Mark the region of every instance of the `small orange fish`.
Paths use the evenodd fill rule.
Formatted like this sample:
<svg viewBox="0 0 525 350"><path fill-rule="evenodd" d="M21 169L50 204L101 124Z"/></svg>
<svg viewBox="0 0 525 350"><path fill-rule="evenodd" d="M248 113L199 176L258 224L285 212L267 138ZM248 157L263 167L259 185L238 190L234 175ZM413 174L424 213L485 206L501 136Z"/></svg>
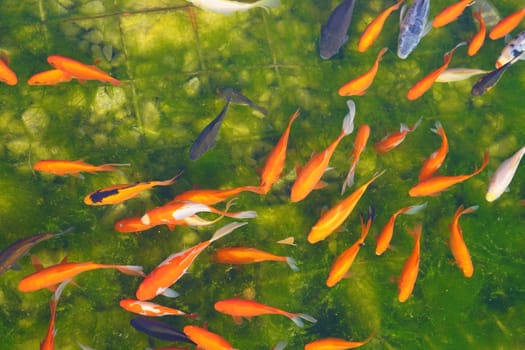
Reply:
<svg viewBox="0 0 525 350"><path fill-rule="evenodd" d="M193 262L199 255L203 251L213 242L221 238L230 233L239 227L246 225L248 223L233 222L217 230L211 238L181 252L175 253L171 255L162 262L151 272L146 276L139 286L136 292L136 298L142 301L151 299L160 294L170 297L174 297L179 294L169 288L169 287L178 281L186 272Z"/></svg>
<svg viewBox="0 0 525 350"><path fill-rule="evenodd" d="M386 9L373 20L368 25L365 29L360 38L358 45L358 51L363 52L367 50L375 41L381 32L385 22L392 12L396 11L400 6L404 0L398 0L398 2L391 6Z"/></svg>
<svg viewBox="0 0 525 350"><path fill-rule="evenodd" d="M195 318L198 316L195 314L189 314L180 310L145 301L141 301L132 299L124 299L120 301L120 306L126 310L134 313L146 316L155 317L159 317L171 315L178 316L185 316L191 318Z"/></svg>
<svg viewBox="0 0 525 350"><path fill-rule="evenodd" d="M185 333L187 337L197 345L197 349L208 350L237 350L225 339L217 334L200 327L192 325L188 325L183 328L183 332Z"/></svg>
<svg viewBox="0 0 525 350"><path fill-rule="evenodd" d="M87 163L81 160L72 161L64 160L42 160L37 162L33 165L33 169L35 170L60 176L70 175L80 177L80 172L87 172L93 174L98 171L121 171L114 167L126 166L130 166L129 162L125 164L112 163L95 166Z"/></svg>
<svg viewBox="0 0 525 350"><path fill-rule="evenodd" d="M299 115L299 108L292 115L289 120L288 125L284 132L277 143L268 156L265 165L261 174L261 179L260 186L261 194L266 194L280 177L285 163L287 146L291 128L293 122Z"/></svg>
<svg viewBox="0 0 525 350"><path fill-rule="evenodd" d="M446 70L451 61L454 52L457 48L466 44L466 42L462 42L457 45L451 50L444 55L444 61L443 65L434 71L430 73L421 79L409 89L406 96L408 100L413 100L417 99L422 96L425 92L429 90L442 72Z"/></svg>
<svg viewBox="0 0 525 350"><path fill-rule="evenodd" d="M64 71L72 77L80 81L93 80L97 80L103 82L108 82L114 85L118 86L122 84L120 81L112 77L108 74L97 67L93 65L88 65L67 57L62 56L58 55L53 55L48 57L47 62L55 68Z"/></svg>
<svg viewBox="0 0 525 350"><path fill-rule="evenodd" d="M474 270L471 258L467 247L464 241L461 227L459 225L459 219L461 215L473 212L479 208L479 206L474 206L464 209L463 205L460 205L456 211L454 215L453 219L449 227L451 233L449 243L451 250L456 262L463 273L465 277L470 278L473 274Z"/></svg>
<svg viewBox="0 0 525 350"><path fill-rule="evenodd" d="M44 72L37 73L30 77L28 81L28 85L55 85L61 83L70 81L74 78L69 74L59 69L51 69L53 70L42 71Z"/></svg>
<svg viewBox="0 0 525 350"><path fill-rule="evenodd" d="M405 139L408 132L413 132L419 125L424 117L420 117L416 123L410 128L406 125L402 123L398 132L395 132L386 136L378 142L376 143L375 148L378 153L385 153L393 149L401 144Z"/></svg>
<svg viewBox="0 0 525 350"><path fill-rule="evenodd" d="M379 67L379 63L381 59L388 49L383 47L379 52L373 65L370 70L365 73L341 86L338 92L339 96L351 96L356 95L361 96L365 94L367 89L369 88L374 80L377 73Z"/></svg>
<svg viewBox="0 0 525 350"><path fill-rule="evenodd" d="M65 287L70 281L70 278L61 283L57 288L54 294L50 300L50 312L51 316L48 328L48 330L44 339L40 345L40 350L54 350L54 340L56 332L55 328L56 316L56 311L59 299Z"/></svg>
<svg viewBox="0 0 525 350"><path fill-rule="evenodd" d="M258 186L241 186L236 188L218 190L216 189L201 189L189 190L179 194L175 196L171 202L177 202L188 201L211 205L224 201L230 197L238 194L245 191L253 192L259 194L261 190Z"/></svg>
<svg viewBox="0 0 525 350"><path fill-rule="evenodd" d="M326 283L327 287L332 287L336 285L339 281L348 274L348 271L351 267L360 249L363 245L372 223L372 217L370 216L366 224L364 222L362 217L360 218L362 231L359 239L355 243L340 254L334 261L330 270Z"/></svg>
<svg viewBox="0 0 525 350"><path fill-rule="evenodd" d="M474 2L473 0L461 0L443 9L433 20L432 24L434 28L442 27L458 19L458 18L464 11L467 6Z"/></svg>
<svg viewBox="0 0 525 350"><path fill-rule="evenodd" d="M442 126L440 122L435 122L435 128L430 130L440 136L442 142L440 148L431 154L430 156L423 164L418 177L419 183L429 178L440 168L444 161L448 152L449 148L448 139Z"/></svg>
<svg viewBox="0 0 525 350"><path fill-rule="evenodd" d="M276 314L285 316L292 320L298 327L304 327L303 320L313 323L317 323L316 319L309 315L301 313L291 313L268 305L262 304L257 301L237 298L231 298L217 301L214 306L215 310L224 314L231 315L238 324L241 321L243 317L248 318L268 314Z"/></svg>
<svg viewBox="0 0 525 350"><path fill-rule="evenodd" d="M9 60L8 56L4 53L3 52L0 56L0 81L12 86L17 84L18 80L16 75L11 69L9 66Z"/></svg>
<svg viewBox="0 0 525 350"><path fill-rule="evenodd" d="M123 202L136 196L140 193L156 186L168 186L174 183L182 173L181 172L172 178L164 181L158 181L138 182L130 184L120 184L100 189L87 195L84 199L84 203L88 205L105 205L118 204Z"/></svg>
<svg viewBox="0 0 525 350"><path fill-rule="evenodd" d="M320 180L327 168L330 160L338 145L344 137L353 132L354 124L353 124L355 113L355 105L352 100L348 100L347 104L349 108L349 113L344 117L342 130L338 137L323 151L317 154L313 155L311 159L307 162L303 168L297 170L297 177L291 189L290 200L293 202L297 202L305 198L312 190L321 185Z"/></svg>
<svg viewBox="0 0 525 350"><path fill-rule="evenodd" d="M370 127L365 124L360 126L357 132L356 137L354 141L354 148L351 154L352 162L349 171L345 180L342 187L341 194L343 194L347 186L350 187L354 184L355 170L357 164L359 160L361 154L364 150L366 146L369 137L370 131Z"/></svg>
<svg viewBox="0 0 525 350"><path fill-rule="evenodd" d="M294 259L290 257L276 255L260 250L254 248L238 247L231 247L227 248L221 248L216 251L215 256L215 261L219 263L236 265L256 263L266 261L279 261L286 262L293 271L299 271L299 270Z"/></svg>
<svg viewBox="0 0 525 350"><path fill-rule="evenodd" d="M339 350L352 349L357 348L369 342L376 332L372 332L372 333L369 337L362 341L356 342L338 338L325 338L313 341L305 345L304 350Z"/></svg>
<svg viewBox="0 0 525 350"><path fill-rule="evenodd" d="M422 224L418 224L415 228L406 230L415 238L415 243L411 254L404 264L398 284L398 300L401 302L405 302L409 298L412 293L417 277L419 268L420 254L420 241L422 230Z"/></svg>
<svg viewBox="0 0 525 350"><path fill-rule="evenodd" d="M479 24L479 31L474 35L469 43L468 50L467 52L469 56L472 56L476 54L482 46L484 42L486 34L486 27L481 14L481 10L473 13L473 17L478 20Z"/></svg>
<svg viewBox="0 0 525 350"><path fill-rule="evenodd" d="M362 185L346 198L323 214L310 231L307 237L309 243L313 244L325 239L337 229L346 219L351 213L360 199L364 194L369 185L379 177L384 174L384 170L374 176L364 184Z"/></svg>
<svg viewBox="0 0 525 350"><path fill-rule="evenodd" d="M488 163L489 157L489 153L485 151L483 163L480 168L479 168L472 173L467 175L449 176L442 176L432 177L420 182L414 186L409 190L409 194L411 197L426 196L436 195L454 185L462 182L478 174L485 168Z"/></svg>
<svg viewBox="0 0 525 350"><path fill-rule="evenodd" d="M164 205L152 209L147 212L141 218L141 222L145 225L150 225L154 226L163 225L177 225L181 224L181 220L187 219L189 217L201 212L211 212L223 216L241 219L255 218L258 214L254 211L227 212L232 201L228 202L226 209L226 211L221 211L215 208L205 204L186 201L181 202L170 202Z"/></svg>
<svg viewBox="0 0 525 350"><path fill-rule="evenodd" d="M45 288L52 287L81 273L97 269L116 269L125 274L144 277L144 273L142 271L142 266L122 265L113 265L101 264L90 262L71 263L64 261L61 263L44 268L25 277L19 282L18 289L23 292L30 292Z"/></svg>
<svg viewBox="0 0 525 350"><path fill-rule="evenodd" d="M385 225L376 239L376 255L380 255L385 252L390 245L393 236L394 230L395 221L397 217L402 214L407 215L413 215L418 213L426 207L428 203L422 203L424 204L408 206L400 209L393 214Z"/></svg>
<svg viewBox="0 0 525 350"><path fill-rule="evenodd" d="M495 40L505 36L506 34L510 33L513 29L517 27L520 22L522 21L525 16L525 8L523 8L507 16L499 21L491 30L489 34L490 39Z"/></svg>

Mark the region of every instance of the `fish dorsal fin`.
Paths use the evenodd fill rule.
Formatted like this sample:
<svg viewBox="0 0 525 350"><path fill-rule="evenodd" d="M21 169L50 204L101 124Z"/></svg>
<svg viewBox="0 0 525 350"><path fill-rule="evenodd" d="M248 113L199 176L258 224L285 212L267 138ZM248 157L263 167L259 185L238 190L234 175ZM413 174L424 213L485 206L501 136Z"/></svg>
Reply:
<svg viewBox="0 0 525 350"><path fill-rule="evenodd" d="M405 16L404 16L406 11L407 5L408 4L404 4L401 8L400 13L400 27L402 26L403 22Z"/></svg>
<svg viewBox="0 0 525 350"><path fill-rule="evenodd" d="M8 66L10 65L10 61L9 57L6 52L1 52L0 56L0 60L6 64Z"/></svg>

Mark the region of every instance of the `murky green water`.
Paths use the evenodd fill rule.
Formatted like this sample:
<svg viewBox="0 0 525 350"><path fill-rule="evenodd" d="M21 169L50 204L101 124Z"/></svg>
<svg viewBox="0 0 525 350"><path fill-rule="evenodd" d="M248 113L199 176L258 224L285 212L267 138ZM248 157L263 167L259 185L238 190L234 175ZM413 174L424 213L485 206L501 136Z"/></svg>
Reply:
<svg viewBox="0 0 525 350"><path fill-rule="evenodd" d="M519 169L509 191L491 205L483 199L491 172L524 143L525 125L523 119L524 63L515 64L494 90L479 98L472 99L469 92L474 80L435 86L416 102L407 101L404 95L413 82L442 64L442 55L460 41L469 39L476 30L469 11L457 22L429 33L407 61L396 58L398 12L390 17L378 42L363 55L355 50L361 30L391 1L357 1L349 41L341 53L327 62L318 57L319 28L339 1L287 1L269 14L259 9L226 17L195 9L196 27L192 26L185 1L134 1L4 0L0 9L1 25L0 48L8 53L20 82L15 86L0 85L0 113L0 244L1 248L27 235L75 226L75 232L40 244L32 250L47 266L68 256L69 260L143 265L148 272L170 254L209 238L220 224L203 229L179 228L172 232L162 228L128 236L114 231L113 223L169 201L176 193L193 188L227 188L260 182L258 172L294 110L300 106L302 115L293 125L284 177L265 198L249 193L239 196L235 210L256 210L260 217L212 246L252 246L297 258L301 272L293 273L285 264L267 263L235 269L210 262L213 247L199 257L190 271L175 287L182 295L173 301L159 296L155 301L201 315L200 320L240 349L269 349L280 340L288 340L290 349L298 349L313 339L330 336L359 340L378 330L369 349L521 349L525 343L525 286L523 244L524 210L517 204L524 194L523 169ZM337 234L318 244L307 244L306 235L323 210L340 201L340 185L347 172L353 136L343 139L330 164L335 168L324 176L328 186L294 205L288 199L296 163L304 164L314 150L320 151L339 134L347 100L336 95L339 86L368 69L381 46L391 49L382 60L376 80L365 96L354 98L357 106L356 125L369 124L372 130L370 143L358 166L356 180L358 186L379 170L388 170L370 188ZM76 340L99 349L144 349L148 340L129 326L130 314L117 306L120 299L133 297L140 279L101 269L76 277L79 288L68 286L60 300L57 315L56 349L77 349ZM45 334L49 318L49 290L23 294L16 289L19 279L33 271L29 257L21 259L22 271L9 271L0 278L0 336L2 349L36 349ZM428 131L438 119L445 126L451 150L440 174L470 174L487 148L492 156L487 171L437 197L413 199L406 194L417 178L421 162L439 146L439 138ZM49 68L46 57L58 53L89 63L99 59L99 66L126 83L122 88L93 82L44 87L27 86L30 75ZM268 117L242 106L231 106L215 148L196 162L189 162L188 149L202 128L219 112L224 103L214 92L219 86L233 86L269 110ZM239 326L212 308L215 300L252 293L259 301L294 312L305 312L319 319L317 324L300 329L283 316L262 316ZM180 169L186 169L180 181L168 188L158 188L119 206L88 207L81 201L87 193L114 184L173 177ZM377 214L372 231L351 270L352 276L329 290L324 283L333 259L359 237L359 211L364 212L372 205ZM86 174L85 179L34 174L30 166L39 159L81 159L94 164L115 162L132 163L123 173ZM460 220L474 263L475 275L467 280L453 263L447 244L449 223L458 205L481 205L478 211ZM391 277L398 276L414 242L404 229L423 221L420 273L412 297L404 304L397 302L397 288ZM429 205L422 215L399 217L392 250L376 258L373 238L396 209L427 200ZM479 54L470 59L464 48L458 49L450 65L491 69L504 43L487 40ZM397 150L378 156L371 145L403 123L413 124L422 115L426 120ZM520 8L515 0L497 1L502 15ZM432 0L431 17L452 1ZM168 316L163 320L181 328L192 321ZM275 244L290 235L296 237L297 247Z"/></svg>

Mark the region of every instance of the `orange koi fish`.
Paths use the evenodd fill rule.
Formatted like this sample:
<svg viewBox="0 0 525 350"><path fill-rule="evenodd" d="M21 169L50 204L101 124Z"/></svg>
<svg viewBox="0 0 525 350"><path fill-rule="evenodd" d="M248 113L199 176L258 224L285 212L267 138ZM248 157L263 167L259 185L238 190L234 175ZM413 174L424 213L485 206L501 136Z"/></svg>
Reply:
<svg viewBox="0 0 525 350"><path fill-rule="evenodd" d="M422 96L425 92L429 90L440 75L444 71L448 68L454 52L457 48L466 44L466 42L461 42L448 52L444 54L444 61L443 65L434 71L427 75L421 79L409 89L406 96L408 100L413 100L417 99Z"/></svg>
<svg viewBox="0 0 525 350"><path fill-rule="evenodd" d="M199 254L213 242L225 236L238 228L248 223L233 222L221 228L215 232L211 239L200 243L192 247L181 252L175 253L171 255L160 264L149 274L145 278L139 286L136 292L136 298L142 301L151 299L160 294L170 297L173 297L179 294L168 288L181 278L188 269Z"/></svg>
<svg viewBox="0 0 525 350"><path fill-rule="evenodd" d="M364 150L366 146L369 137L370 131L370 127L365 124L359 127L356 137L354 141L354 148L351 154L352 159L353 158L349 171L345 180L342 186L341 195L343 194L347 186L350 187L354 184L355 170L361 154Z"/></svg>
<svg viewBox="0 0 525 350"><path fill-rule="evenodd" d="M385 252L390 245L393 236L394 230L395 221L397 217L402 214L409 215L413 215L418 213L427 207L427 203L422 203L424 204L408 206L400 209L393 214L385 225L376 239L376 255L380 255Z"/></svg>
<svg viewBox="0 0 525 350"><path fill-rule="evenodd" d="M122 84L120 81L112 77L108 74L97 67L93 65L87 65L85 64L70 58L58 55L53 55L48 57L47 62L55 68L65 72L72 77L81 81L92 80L97 80L103 82L108 82L114 85L118 86Z"/></svg>
<svg viewBox="0 0 525 350"><path fill-rule="evenodd" d="M59 299L65 287L70 281L70 279L67 279L58 286L54 294L50 300L50 312L51 316L48 328L48 330L44 339L40 345L40 350L54 350L54 340L56 332L55 328L56 316L56 311Z"/></svg>
<svg viewBox="0 0 525 350"><path fill-rule="evenodd" d="M486 34L486 26L484 22L481 14L481 10L473 13L473 17L478 20L479 24L479 30L472 38L469 43L468 50L467 52L469 56L472 56L476 54L482 46L484 42Z"/></svg>
<svg viewBox="0 0 525 350"><path fill-rule="evenodd" d="M327 287L332 287L336 285L341 279L347 275L348 271L352 265L360 249L363 245L372 223L372 217L370 216L366 224L364 222L362 217L360 218L362 231L360 237L353 245L348 248L335 259L330 270L326 283Z"/></svg>
<svg viewBox="0 0 525 350"><path fill-rule="evenodd" d="M386 9L373 20L365 29L360 38L358 45L358 51L363 52L367 50L375 41L379 35L383 28L385 22L392 12L396 11L400 6L404 0L398 0L398 2L391 6Z"/></svg>
<svg viewBox="0 0 525 350"><path fill-rule="evenodd" d="M217 301L214 306L215 310L224 314L231 315L237 323L240 323L243 317L248 318L261 315L270 314L274 314L286 316L290 319L299 327L304 327L303 320L313 323L317 323L316 319L309 315L301 313L291 313L268 305L262 304L256 301L237 298L233 298Z"/></svg>
<svg viewBox="0 0 525 350"><path fill-rule="evenodd" d="M160 225L173 225L180 224L180 221L201 212L210 212L222 215L223 216L241 219L252 218L256 217L257 213L254 211L249 211L233 212L221 211L213 207L204 204L186 201L182 202L170 202L167 204L148 211L141 218L141 222L145 225L151 225L155 226ZM226 210L228 210L232 200L227 205Z"/></svg>
<svg viewBox="0 0 525 350"><path fill-rule="evenodd" d="M408 132L413 132L419 125L424 117L420 117L416 123L410 128L406 125L402 123L399 131L390 134L386 136L378 142L376 143L375 148L377 153L385 153L393 149L401 144L405 139Z"/></svg>
<svg viewBox="0 0 525 350"><path fill-rule="evenodd" d="M215 189L201 189L189 190L179 194L175 196L171 202L175 202L188 201L211 205L221 202L227 199L232 196L236 195L242 192L247 191L256 193L260 194L260 188L257 186L241 186L236 188L219 190Z"/></svg>
<svg viewBox="0 0 525 350"><path fill-rule="evenodd" d="M463 238L462 228L459 225L459 219L461 215L473 212L479 208L479 206L474 206L464 209L463 205L461 205L456 211L454 215L453 219L449 227L451 233L449 243L451 250L456 262L463 273L465 277L470 278L473 274L474 270L471 258L468 250Z"/></svg>
<svg viewBox="0 0 525 350"><path fill-rule="evenodd" d="M132 299L124 299L120 301L120 306L126 310L134 313L146 316L155 317L159 317L171 315L176 316L185 316L191 318L197 318L197 314L189 314L180 310L173 308L167 307L153 303L145 301L140 301Z"/></svg>
<svg viewBox="0 0 525 350"><path fill-rule="evenodd" d="M373 332L369 337L362 341L356 342L338 338L326 338L313 341L305 345L305 350L338 350L353 349L364 345L370 341L373 336L374 336L375 332Z"/></svg>
<svg viewBox="0 0 525 350"><path fill-rule="evenodd" d="M525 16L525 8L523 8L507 16L499 21L491 30L489 34L490 39L495 40L505 36L506 34L510 33L513 29L517 27L520 22L522 21Z"/></svg>
<svg viewBox="0 0 525 350"><path fill-rule="evenodd" d="M489 157L488 151L485 151L484 157L482 165L472 173L467 175L449 176L444 176L432 177L423 181L418 183L409 190L409 194L411 197L426 196L436 195L454 185L462 182L478 174L485 168L488 163Z"/></svg>
<svg viewBox="0 0 525 350"><path fill-rule="evenodd" d="M217 334L200 327L192 325L188 325L183 328L183 331L190 340L197 344L197 349L208 350L237 350L225 339Z"/></svg>
<svg viewBox="0 0 525 350"><path fill-rule="evenodd" d="M125 274L144 277L143 269L142 266L124 265L114 265L102 264L90 262L70 263L64 260L64 261L58 264L43 268L23 278L18 285L18 289L23 292L30 292L54 286L66 280L71 279L75 276L81 273L97 269L116 269Z"/></svg>
<svg viewBox="0 0 525 350"><path fill-rule="evenodd" d="M432 24L434 28L442 27L458 19L459 16L464 12L465 8L474 2L473 0L461 0L443 9L433 20Z"/></svg>
<svg viewBox="0 0 525 350"><path fill-rule="evenodd" d="M338 137L323 151L317 154L314 154L311 159L307 162L303 168L297 170L297 177L291 189L290 198L292 202L297 202L303 199L315 188L321 186L320 180L327 168L330 160L336 148L343 138L353 132L355 112L355 104L352 100L348 100L347 104L349 108L349 113L344 117L342 130Z"/></svg>
<svg viewBox="0 0 525 350"><path fill-rule="evenodd" d="M420 241L422 230L422 224L418 224L415 228L406 230L415 238L415 243L411 254L405 263L403 268L401 274L398 284L398 300L401 302L405 302L411 295L417 278L419 266L420 256Z"/></svg>
<svg viewBox="0 0 525 350"><path fill-rule="evenodd" d="M440 148L432 153L430 156L423 164L418 177L419 183L429 178L440 168L444 161L449 150L448 139L442 126L440 122L435 122L435 128L430 130L435 133L441 137L442 142Z"/></svg>
<svg viewBox="0 0 525 350"><path fill-rule="evenodd" d="M239 247L231 247L227 248L221 248L216 251L215 256L215 261L219 263L236 265L256 263L266 261L279 261L286 262L293 271L299 271L299 270L294 259L290 257L274 255L274 254L253 248Z"/></svg>
<svg viewBox="0 0 525 350"><path fill-rule="evenodd" d="M131 184L120 184L100 189L87 195L84 199L84 203L90 205L103 205L118 204L123 202L136 196L140 193L156 186L168 186L174 183L182 173L182 172L167 180L161 181L138 182Z"/></svg>
<svg viewBox="0 0 525 350"><path fill-rule="evenodd" d="M18 80L16 74L13 72L9 66L9 59L7 55L8 54L2 53L0 56L0 81L12 86L17 84Z"/></svg>
<svg viewBox="0 0 525 350"><path fill-rule="evenodd" d="M341 86L338 92L339 96L351 96L356 95L361 96L365 94L367 89L369 88L374 80L377 73L379 67L379 63L381 59L388 49L383 47L379 52L373 65L370 70L365 73Z"/></svg>
<svg viewBox="0 0 525 350"><path fill-rule="evenodd" d="M307 237L308 242L313 244L325 239L337 229L346 219L351 213L360 199L364 194L369 185L379 177L384 174L384 170L374 176L364 184L362 185L346 198L342 201L324 213L312 228Z"/></svg>
<svg viewBox="0 0 525 350"><path fill-rule="evenodd" d="M39 171L52 174L59 176L72 175L72 176L81 177L80 173L83 172L94 173L98 171L121 171L114 167L126 166L130 166L129 162L125 164L116 163L112 163L95 166L87 163L81 160L72 161L64 160L42 160L37 162L33 165L33 169Z"/></svg>
<svg viewBox="0 0 525 350"><path fill-rule="evenodd" d="M262 194L267 194L273 185L280 177L285 163L287 146L291 128L293 122L299 115L299 108L292 115L289 120L288 125L277 143L268 156L264 167L261 174L260 190Z"/></svg>
<svg viewBox="0 0 525 350"><path fill-rule="evenodd" d="M138 232L147 230L156 226L152 224L147 225L143 224L140 217L130 217L117 221L114 225L114 227L117 232L124 233ZM173 230L176 226L204 226L211 225L221 220L224 217L222 216L210 221L203 219L196 215L192 215L180 220L173 219L166 223L169 229L169 230Z"/></svg>
<svg viewBox="0 0 525 350"><path fill-rule="evenodd" d="M37 73L30 77L28 81L28 85L55 85L61 83L70 81L74 78L69 74L59 69L51 69L53 70L42 71L44 72Z"/></svg>

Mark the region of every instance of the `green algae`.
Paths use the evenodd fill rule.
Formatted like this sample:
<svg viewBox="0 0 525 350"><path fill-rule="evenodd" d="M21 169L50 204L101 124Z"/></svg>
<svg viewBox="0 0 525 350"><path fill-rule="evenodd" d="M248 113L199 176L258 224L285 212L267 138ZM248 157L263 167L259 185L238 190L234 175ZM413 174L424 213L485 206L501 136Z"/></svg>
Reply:
<svg viewBox="0 0 525 350"><path fill-rule="evenodd" d="M174 300L159 297L155 301L201 315L200 321L169 317L166 321L181 329L186 323L205 323L240 349L268 349L283 339L289 342L289 349L300 349L307 341L330 336L360 340L377 331L368 349L518 349L525 342L522 315L525 310L522 243L523 209L517 205L524 180L519 169L509 192L493 203L483 201L490 173L523 142L525 126L522 119L523 65L518 62L495 89L476 99L468 95L473 81L436 85L420 99L412 102L404 99L408 86L443 63L442 55L460 41L469 39L476 29L469 16L427 35L408 60L396 59L397 19L390 17L378 42L364 54L354 50L360 33L385 5L378 1L357 3L349 41L334 59L322 62L317 53L320 26L338 1L287 3L267 14L261 10L223 16L189 8L185 1L93 1L41 0L38 5L9 1L2 7L2 49L7 52L20 81L16 87L0 86L0 134L3 140L0 156L0 242L2 247L30 234L75 226L75 232L39 245L33 250L47 266L68 256L70 261L93 261L111 264L141 264L148 272L169 255L208 238L226 219L212 227L168 229L162 226L140 234L117 235L112 224L123 217L143 215L144 211L168 201L177 193L192 188L227 188L259 182L258 172L294 110L302 109L292 128L284 176L266 197L243 192L231 210L256 209L260 216L238 231L214 243L174 287L182 296ZM353 136L345 137L331 160L332 170L323 177L329 185L296 205L288 202L289 190L295 175L294 164L304 164L314 151L323 150L340 132L347 99L336 96L340 85L367 70L381 47L388 47L376 79L364 97L356 97L356 125L370 124L372 136L357 168L356 183L360 185L382 168L388 171L372 185L340 230L323 242L310 246L305 235L324 210L340 201L340 184L347 173ZM88 272L75 279L80 287L68 287L60 300L57 317L57 349L77 349L76 340L98 349L141 349L147 345L146 337L128 326L132 316L117 306L120 299L133 296L140 279L109 270ZM15 349L37 348L48 327L50 291L21 294L16 287L19 280L33 271L28 257L21 259L22 271L8 271L0 281L0 334L3 346ZM435 198L408 198L407 191L414 183L422 161L439 146L439 138L428 130L438 121L444 124L451 150L439 174L467 174L480 164L485 148L492 157L485 172ZM47 87L29 87L24 82L34 73L50 68L45 59L51 54L60 54L98 65L126 83L118 88L97 82L71 83ZM265 117L245 106L231 105L215 147L195 163L188 160L190 143L224 105L215 88L230 85L270 111ZM230 317L213 311L214 301L237 295L251 298L286 310L311 314L319 321L300 330L286 317L267 315L236 325ZM157 188L116 207L86 207L81 200L91 191L115 184L169 178L182 169L186 171L173 187ZM213 249L235 245L252 246L295 258L301 271L294 273L283 263L264 263L238 268L212 263ZM359 236L359 212L365 213L371 205L376 213L371 233L351 270L351 276L329 290L324 284L333 259ZM84 179L34 174L29 166L39 159L82 159L94 164L131 162L121 173L85 174ZM462 218L461 224L476 270L472 279L463 278L447 246L449 222L458 204L482 206L476 213ZM391 279L398 276L414 242L405 230L424 221L420 273L412 297L404 304L397 302L397 286ZM392 250L375 257L373 238L396 209L428 201L428 207L419 215L398 217ZM377 155L371 145L404 123L411 125L421 116L425 118L419 129L409 135L401 146L388 154ZM487 40L479 54L470 59L458 48L450 66L473 66L490 70L503 42ZM497 2L502 14L516 10L513 1ZM276 241L294 235L297 247L278 245ZM448 4L433 0L431 16Z"/></svg>

